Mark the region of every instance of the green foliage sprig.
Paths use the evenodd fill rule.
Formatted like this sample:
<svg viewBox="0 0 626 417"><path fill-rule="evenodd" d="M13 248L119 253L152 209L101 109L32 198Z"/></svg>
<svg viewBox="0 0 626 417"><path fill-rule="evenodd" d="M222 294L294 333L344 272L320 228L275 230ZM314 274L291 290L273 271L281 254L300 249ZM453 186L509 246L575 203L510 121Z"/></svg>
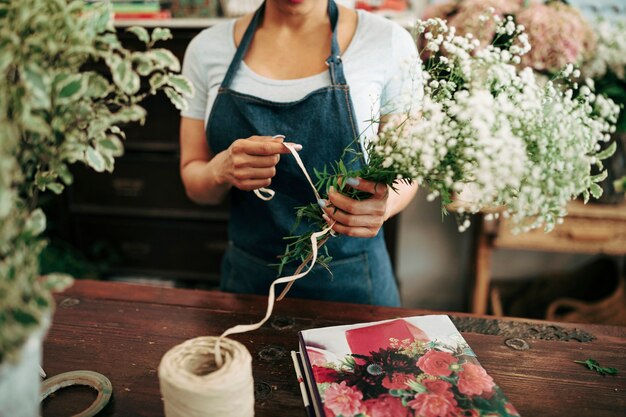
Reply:
<svg viewBox="0 0 626 417"><path fill-rule="evenodd" d="M20 347L52 306L50 291L68 282L57 276L44 280L39 278L38 256L46 243L39 237L46 227L45 215L37 206L37 194L48 190L59 195L72 181L71 164L81 161L98 172L113 171L115 158L122 155L124 134L119 126L132 122L144 122L146 111L138 104L146 97L162 90L177 108L182 109L186 104L185 97L194 93L191 84L180 74L180 62L169 50L154 47L157 42L172 38L168 29L154 29L151 33L139 27L129 29L145 46L144 51L131 51L122 46L114 27L111 6L105 2L88 8L83 1L51 0L0 0L0 362L16 359Z"/></svg>
<svg viewBox="0 0 626 417"><path fill-rule="evenodd" d="M610 367L604 367L600 366L599 362L593 359L588 359L585 361L573 361L576 363L581 364L585 366L590 370L594 371L602 375L615 375L619 372L616 368Z"/></svg>

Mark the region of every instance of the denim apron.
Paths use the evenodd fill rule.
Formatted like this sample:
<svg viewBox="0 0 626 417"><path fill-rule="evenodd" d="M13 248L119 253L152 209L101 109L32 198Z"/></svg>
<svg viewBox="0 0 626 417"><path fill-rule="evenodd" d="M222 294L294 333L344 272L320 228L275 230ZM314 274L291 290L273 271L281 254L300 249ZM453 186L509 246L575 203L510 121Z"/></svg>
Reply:
<svg viewBox="0 0 626 417"><path fill-rule="evenodd" d="M206 134L209 146L215 154L226 150L235 140L256 135L266 136L285 135L287 141L304 145L299 155L310 173L340 159L347 147L358 148L358 133L349 89L344 76L335 27L338 19L338 10L334 0L329 0L328 9L332 31L331 56L326 60L332 85L314 91L294 103L273 102L232 90L230 86L263 16L265 3L258 9L244 35L220 87L207 122ZM269 265L279 263L277 256L284 253L286 242L282 237L292 235L296 208L316 201L311 189L299 167L291 155L285 153L276 167L277 171L270 187L276 193L271 201L261 201L254 193L233 188L230 193L231 213L228 227L229 245L222 263L221 289L228 292L266 294L272 281L277 277L277 268ZM289 294L294 297L394 306L399 306L399 295L381 229L377 236L369 239L339 236L329 239L326 244L333 260L330 264L331 273L317 264L307 276L295 282ZM343 162L355 169L362 166L363 161L351 154ZM298 234L313 230L311 225L304 223L294 232ZM291 275L298 265L288 265L281 276Z"/></svg>

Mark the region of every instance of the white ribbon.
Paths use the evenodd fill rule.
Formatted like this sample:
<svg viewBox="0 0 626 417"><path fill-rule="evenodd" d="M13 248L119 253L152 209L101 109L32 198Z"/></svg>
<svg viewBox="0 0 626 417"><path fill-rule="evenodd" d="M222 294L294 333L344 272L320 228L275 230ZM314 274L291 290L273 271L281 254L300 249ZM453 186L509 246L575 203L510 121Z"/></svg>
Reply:
<svg viewBox="0 0 626 417"><path fill-rule="evenodd" d="M222 366L222 358L220 354L220 343L223 338L229 335L234 334L243 333L259 329L271 316L275 302L283 299L293 283L297 280L307 275L311 270L316 262L318 254L318 250L326 241L323 237L328 234L334 235L332 228L335 222L320 231L312 234L310 238L312 253L298 268L295 274L287 277L280 277L273 281L269 290L268 303L266 313L263 319L257 323L245 325L237 325L224 331L215 344L215 360L218 367ZM291 153L307 179L317 199L320 200L321 198L300 157L295 149L295 144L282 142L283 144ZM275 194L273 190L265 188L261 188L253 191L259 198L265 201L271 200ZM277 299L275 296L275 287L279 284L288 284ZM308 262L309 265L305 272L300 272ZM284 137L283 135L278 135L273 138ZM318 244L318 239L322 239L319 243Z"/></svg>

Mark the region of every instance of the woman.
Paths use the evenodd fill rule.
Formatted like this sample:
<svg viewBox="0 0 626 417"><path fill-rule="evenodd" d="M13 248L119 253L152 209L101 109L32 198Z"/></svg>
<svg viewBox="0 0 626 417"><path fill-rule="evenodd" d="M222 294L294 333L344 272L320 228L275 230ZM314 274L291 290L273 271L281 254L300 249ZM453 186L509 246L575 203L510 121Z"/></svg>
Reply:
<svg viewBox="0 0 626 417"><path fill-rule="evenodd" d="M410 34L396 24L368 13L337 6L333 0L267 0L255 14L207 29L193 39L186 52L183 73L192 80L197 92L181 120L181 174L188 196L199 204L216 204L231 194L231 215L229 225L230 244L222 264L221 288L226 291L265 294L278 273L274 265L286 247L284 237L291 234L295 218L295 208L315 201L309 185L292 157L282 141L294 142L309 173L338 160L346 147L357 145L377 131L378 124L370 121L374 116L403 110L412 100L406 100L406 92L413 88L412 99L419 99L420 83L419 74L411 74L410 68L416 68L417 52ZM386 186L355 178L346 180L352 187L373 194L368 200L356 201L329 189L328 200L319 201L326 220L339 235L329 240L326 245L333 260L330 265L331 274L319 265L293 286L290 296L397 306L400 302L381 228L385 220L401 211L410 202L416 187L400 185L398 193L390 192ZM260 201L252 191L270 185L276 194L271 201ZM345 161L355 169L365 161L351 157ZM297 264L284 269L283 276L293 271ZM302 224L298 232L307 229Z"/></svg>

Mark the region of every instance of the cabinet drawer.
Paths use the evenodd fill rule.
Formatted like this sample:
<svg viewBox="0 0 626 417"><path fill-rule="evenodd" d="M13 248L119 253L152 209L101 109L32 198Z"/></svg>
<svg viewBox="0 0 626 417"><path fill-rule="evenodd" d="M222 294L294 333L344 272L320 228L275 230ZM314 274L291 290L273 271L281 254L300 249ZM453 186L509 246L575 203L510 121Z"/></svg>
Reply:
<svg viewBox="0 0 626 417"><path fill-rule="evenodd" d="M144 126L137 123L132 123L124 126L123 129L126 135L125 145L127 149L132 150L159 151L177 151L179 148L179 138L180 116L179 112L172 104L162 91L155 95L148 97L139 104L147 110L147 114Z"/></svg>
<svg viewBox="0 0 626 417"><path fill-rule="evenodd" d="M73 230L76 244L85 254L92 254L96 251L106 251L113 260L112 273L156 276L178 279L191 279L218 282L221 260L227 245L227 222L146 219L127 217L114 217L79 215L74 218Z"/></svg>
<svg viewBox="0 0 626 417"><path fill-rule="evenodd" d="M116 161L114 173L96 173L92 169L77 164L73 169L75 180L68 194L70 203L74 212L84 212L106 214L113 212L153 216L190 216L198 218L207 218L226 219L228 211L226 204L218 207L200 206L191 201L186 195L179 172L179 161L175 155L134 154L130 153Z"/></svg>
<svg viewBox="0 0 626 417"><path fill-rule="evenodd" d="M618 255L626 254L626 219L620 219L581 217L571 215L564 218L564 224L558 225L551 233L546 233L541 229L515 235L511 233L508 222L504 221L500 224L499 232L494 242L494 246L500 248L506 248L549 251L591 253L602 253Z"/></svg>

